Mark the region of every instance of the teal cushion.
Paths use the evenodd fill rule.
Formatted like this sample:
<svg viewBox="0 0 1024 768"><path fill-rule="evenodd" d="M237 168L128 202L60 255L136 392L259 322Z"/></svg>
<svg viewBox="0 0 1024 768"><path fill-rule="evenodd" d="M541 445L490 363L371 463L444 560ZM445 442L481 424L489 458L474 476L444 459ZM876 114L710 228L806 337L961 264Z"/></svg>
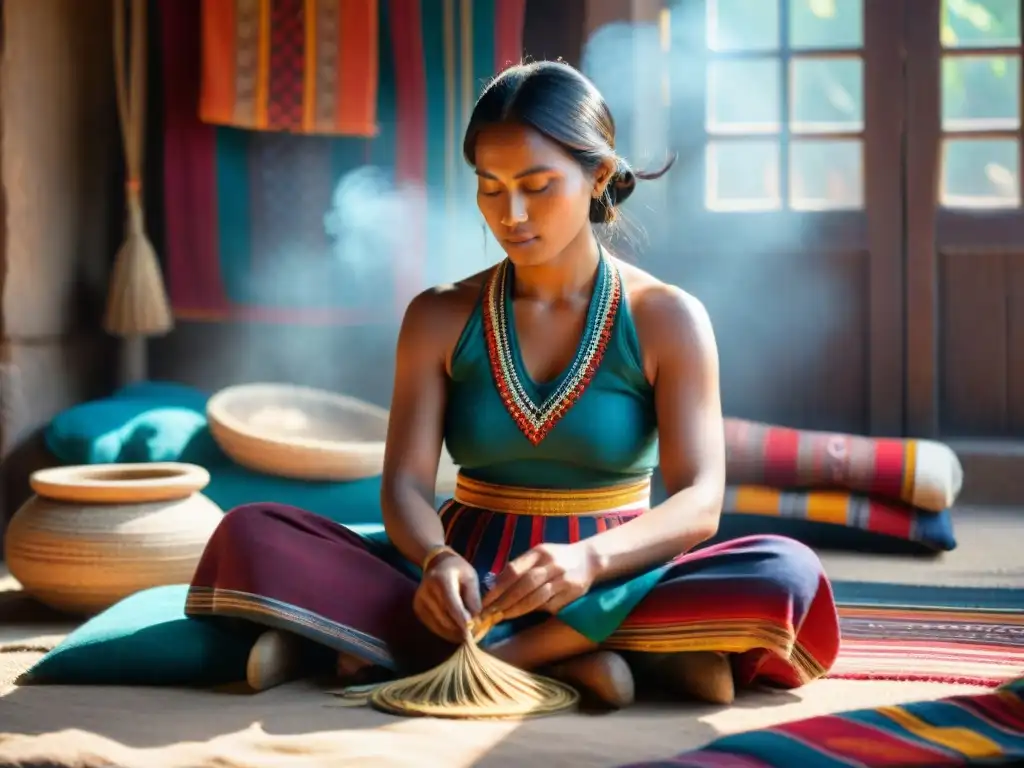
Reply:
<svg viewBox="0 0 1024 768"><path fill-rule="evenodd" d="M72 633L57 647L49 652L27 672L25 683L41 683L119 685L213 685L244 680L247 657L258 628L237 626L186 617L183 611L188 585L173 585L153 588L131 595L87 622Z"/></svg>
<svg viewBox="0 0 1024 768"><path fill-rule="evenodd" d="M382 520L380 497L382 480L379 476L350 482L318 482L285 478L253 472L235 464L230 463L210 468L211 481L203 493L226 511L243 504L271 502L295 506L326 517L341 524L380 524Z"/></svg>
<svg viewBox="0 0 1024 768"><path fill-rule="evenodd" d="M227 458L209 434L205 412L207 394L193 388L165 382L147 382L123 389L112 397L81 404L59 413L51 422L43 435L51 453L63 464L90 464L171 461L184 461L209 467L226 462Z"/></svg>

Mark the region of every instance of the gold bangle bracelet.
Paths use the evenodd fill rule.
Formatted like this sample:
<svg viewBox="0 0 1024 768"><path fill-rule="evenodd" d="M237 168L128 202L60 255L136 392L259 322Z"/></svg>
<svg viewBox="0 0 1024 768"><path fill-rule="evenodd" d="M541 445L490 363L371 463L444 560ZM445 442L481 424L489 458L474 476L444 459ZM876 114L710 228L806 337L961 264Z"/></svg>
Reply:
<svg viewBox="0 0 1024 768"><path fill-rule="evenodd" d="M422 562L421 571L425 574L432 563L439 557L445 554L449 554L458 556L458 553L451 547L447 545L438 545L430 549Z"/></svg>

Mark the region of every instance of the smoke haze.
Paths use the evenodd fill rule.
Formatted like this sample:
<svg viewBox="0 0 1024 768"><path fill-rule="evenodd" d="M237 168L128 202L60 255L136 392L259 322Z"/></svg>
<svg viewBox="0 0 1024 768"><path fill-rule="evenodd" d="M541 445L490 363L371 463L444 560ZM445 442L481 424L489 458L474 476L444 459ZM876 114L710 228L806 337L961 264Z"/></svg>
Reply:
<svg viewBox="0 0 1024 768"><path fill-rule="evenodd" d="M632 225L613 243L619 252L656 276L681 285L704 302L713 317L723 362L723 383L727 409L766 411L792 398L792 389L809 369L828 368L825 359L856 310L850 291L825 259L796 258L779 246L802 239L813 244L814 231L794 232L794 216L788 229L759 228L755 238L703 243L688 237L685 218L672 208L680 189L703 195L703 163L691 146L704 138L672 136L670 107L699 103L704 71L666 47L666 39L685 39L688 31L651 24L614 23L597 30L585 47L581 67L603 92L618 122L618 149L635 168L660 167L670 152L681 150L679 163L662 181L641 184L623 210ZM289 266L268 277L283 295L323 297L325 274L346 282L354 296L382 290L381 278L397 254L423 253L419 227L412 226L426 202L429 264L417 277L417 289L453 281L482 269L504 256L477 211L471 173L460 174L454 190L395 185L393 169L367 166L353 169L338 180L322 220L331 243L331 269L315 272ZM323 354L321 336L296 327L288 342L287 360L304 359L301 380L319 383L351 379L337 375L338 365L359 365L356 360L339 361ZM398 334L396 323L361 331L359 348L385 348L389 360ZM391 370L379 372L354 394L387 403ZM756 83L733 82L731 101L755 98ZM297 381L294 365L280 365L281 379Z"/></svg>

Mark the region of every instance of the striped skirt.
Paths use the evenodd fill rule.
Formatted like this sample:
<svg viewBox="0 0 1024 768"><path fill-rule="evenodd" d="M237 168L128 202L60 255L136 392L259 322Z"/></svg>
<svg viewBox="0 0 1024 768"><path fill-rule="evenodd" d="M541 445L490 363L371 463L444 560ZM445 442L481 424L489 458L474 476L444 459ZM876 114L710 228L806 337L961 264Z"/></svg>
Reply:
<svg viewBox="0 0 1024 768"><path fill-rule="evenodd" d="M829 583L816 554L798 542L778 536L753 536L708 546L631 576L600 584L557 614L559 619L605 649L636 652L718 651L732 654L737 683L795 687L821 676L832 666L839 649L839 623ZM382 536L361 536L321 516L292 507L270 503L241 506L228 513L211 539L194 576L186 606L187 615L243 619L295 633L336 650L351 653L371 663L405 673L441 662L454 649L418 623L411 606L420 573ZM619 525L644 512L649 494L646 481L592 491L546 491L495 486L460 477L455 497L440 508L447 542L475 566L485 591L507 562L540 543L573 543ZM502 639L545 616L528 616L495 627L486 642Z"/></svg>

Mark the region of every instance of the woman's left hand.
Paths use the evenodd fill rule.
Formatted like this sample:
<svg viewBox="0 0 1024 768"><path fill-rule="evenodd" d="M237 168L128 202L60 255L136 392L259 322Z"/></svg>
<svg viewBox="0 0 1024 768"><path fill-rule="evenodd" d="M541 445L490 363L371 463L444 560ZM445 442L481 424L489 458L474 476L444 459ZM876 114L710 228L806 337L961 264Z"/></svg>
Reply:
<svg viewBox="0 0 1024 768"><path fill-rule="evenodd" d="M483 616L498 614L503 620L512 619L536 611L543 611L554 614L589 591L596 577L595 568L590 554L577 544L540 544L509 563L498 576L493 587L482 600Z"/></svg>

